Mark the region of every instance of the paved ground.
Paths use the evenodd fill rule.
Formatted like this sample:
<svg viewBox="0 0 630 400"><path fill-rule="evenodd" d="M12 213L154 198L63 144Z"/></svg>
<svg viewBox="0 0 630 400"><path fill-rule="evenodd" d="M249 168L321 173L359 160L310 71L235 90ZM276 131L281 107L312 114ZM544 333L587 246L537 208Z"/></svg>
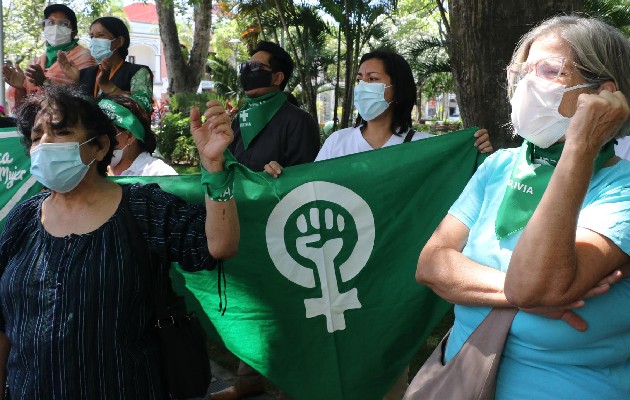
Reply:
<svg viewBox="0 0 630 400"><path fill-rule="evenodd" d="M213 378L210 385L208 390L208 394L219 391L228 387L235 381L236 377L231 372L220 366L211 360L211 369ZM266 393L258 396L248 397L247 400L275 400L275 398ZM205 400L202 398L188 399L191 400Z"/></svg>

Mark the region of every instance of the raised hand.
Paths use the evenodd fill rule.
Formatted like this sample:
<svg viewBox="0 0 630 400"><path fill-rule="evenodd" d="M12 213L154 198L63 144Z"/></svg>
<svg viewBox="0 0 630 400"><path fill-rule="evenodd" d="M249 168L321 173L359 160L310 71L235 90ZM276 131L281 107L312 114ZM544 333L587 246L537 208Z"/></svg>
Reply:
<svg viewBox="0 0 630 400"><path fill-rule="evenodd" d="M626 120L630 114L630 110L628 103L624 94L618 91L612 92L606 90L602 90L597 94L590 94L584 93L580 94L577 100L577 109L570 122L566 135L567 146L571 145L581 149L586 150L594 157L599 151L603 145L612 139L617 132L619 128Z"/></svg>
<svg viewBox="0 0 630 400"><path fill-rule="evenodd" d="M474 145L480 153L490 153L493 151L493 147L491 143L489 134L486 129L481 129L476 131L474 135L475 139Z"/></svg>
<svg viewBox="0 0 630 400"><path fill-rule="evenodd" d="M5 64L3 67L3 74L5 82L11 86L18 89L23 89L24 87L25 75L21 68L17 65L13 66L14 65Z"/></svg>
<svg viewBox="0 0 630 400"><path fill-rule="evenodd" d="M65 52L59 51L57 54L57 62L61 68L65 76L70 80L75 83L79 82L80 74L79 70L67 57Z"/></svg>
<svg viewBox="0 0 630 400"><path fill-rule="evenodd" d="M277 178L282 172L283 167L278 163L275 161L271 161L264 166L264 171L266 172L274 178Z"/></svg>
<svg viewBox="0 0 630 400"><path fill-rule="evenodd" d="M37 86L42 86L46 80L46 76L44 71L40 65L36 64L30 64L25 71L25 75L28 80L33 84Z"/></svg>
<svg viewBox="0 0 630 400"><path fill-rule="evenodd" d="M223 154L225 150L235 137L230 125L230 119L223 106L218 101L211 101L206 104L208 108L204 113L205 121L201 121L200 111L195 107L192 108L190 114L190 131L199 152L201 162L205 169L210 172L214 172L223 170L224 157Z"/></svg>

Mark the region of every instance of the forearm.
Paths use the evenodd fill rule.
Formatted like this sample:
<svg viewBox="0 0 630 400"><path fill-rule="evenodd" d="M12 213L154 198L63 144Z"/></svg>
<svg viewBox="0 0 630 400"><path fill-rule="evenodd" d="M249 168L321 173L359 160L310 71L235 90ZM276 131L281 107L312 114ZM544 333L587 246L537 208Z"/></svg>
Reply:
<svg viewBox="0 0 630 400"><path fill-rule="evenodd" d="M206 217L205 230L207 238L209 251L213 258L223 260L228 259L236 255L240 236L240 229L235 200L233 199L223 202L214 201L206 196L205 202L207 215Z"/></svg>
<svg viewBox="0 0 630 400"><path fill-rule="evenodd" d="M507 300L503 292L505 273L495 269L482 265L471 260L455 249L438 247L430 248L425 247L420 256L416 276L418 282L431 288L434 292L447 301L455 304L475 306L510 307L511 305Z"/></svg>
<svg viewBox="0 0 630 400"><path fill-rule="evenodd" d="M577 220L593 171L594 154L578 149L567 143L546 190L539 204L523 232L513 252L506 277L505 288L508 298L513 302L522 306L534 306L560 304L565 304L577 299L592 287L598 278L588 279L578 279L579 270L576 240Z"/></svg>
<svg viewBox="0 0 630 400"><path fill-rule="evenodd" d="M240 229L235 199L232 198L227 201L215 201L206 194L205 199L206 215L205 230L210 254L216 259L227 259L233 257L237 253L240 234ZM214 173L223 172L223 162L215 162L205 161L204 168L210 173ZM227 190L232 190L231 185Z"/></svg>

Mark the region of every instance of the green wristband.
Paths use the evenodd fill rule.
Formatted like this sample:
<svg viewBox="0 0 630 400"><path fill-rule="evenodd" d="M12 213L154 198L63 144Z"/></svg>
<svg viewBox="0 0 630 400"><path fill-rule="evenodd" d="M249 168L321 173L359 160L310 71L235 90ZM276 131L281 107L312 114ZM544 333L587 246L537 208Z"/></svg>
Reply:
<svg viewBox="0 0 630 400"><path fill-rule="evenodd" d="M212 201L225 202L231 200L233 197L234 175L234 170L215 172L209 172L201 165L201 182L205 189L208 196Z"/></svg>

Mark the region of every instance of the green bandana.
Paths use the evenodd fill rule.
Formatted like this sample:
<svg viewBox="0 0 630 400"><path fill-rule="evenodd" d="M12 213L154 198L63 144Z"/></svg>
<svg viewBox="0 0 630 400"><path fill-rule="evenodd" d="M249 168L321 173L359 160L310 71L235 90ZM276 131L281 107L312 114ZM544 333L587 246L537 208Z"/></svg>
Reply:
<svg viewBox="0 0 630 400"><path fill-rule="evenodd" d="M58 51L62 51L67 52L78 46L78 38L67 43L56 46L52 46L46 43L46 62L45 67L48 69L55 63L57 59L57 55Z"/></svg>
<svg viewBox="0 0 630 400"><path fill-rule="evenodd" d="M264 128L286 101L287 96L283 91L278 91L269 94L254 98L247 97L245 105L238 114L239 118L241 134L243 140L244 148L247 149L249 145L259 132Z"/></svg>
<svg viewBox="0 0 630 400"><path fill-rule="evenodd" d="M495 227L497 238L501 240L523 229L529 221L540 201L555 169L564 147L564 142L553 145L546 149L539 148L528 141L524 141L509 179L503 199L498 211ZM599 170L608 160L614 156L614 146L617 141L613 140L603 146L594 163L594 171Z"/></svg>
<svg viewBox="0 0 630 400"><path fill-rule="evenodd" d="M117 126L125 129L132 133L138 140L144 142L145 132L141 123L131 111L125 107L117 103L107 99L103 99L99 103L100 108L110 117Z"/></svg>
<svg viewBox="0 0 630 400"><path fill-rule="evenodd" d="M153 109L152 104L152 96L148 93L144 91L135 91L128 96L135 101L148 113L152 113Z"/></svg>

